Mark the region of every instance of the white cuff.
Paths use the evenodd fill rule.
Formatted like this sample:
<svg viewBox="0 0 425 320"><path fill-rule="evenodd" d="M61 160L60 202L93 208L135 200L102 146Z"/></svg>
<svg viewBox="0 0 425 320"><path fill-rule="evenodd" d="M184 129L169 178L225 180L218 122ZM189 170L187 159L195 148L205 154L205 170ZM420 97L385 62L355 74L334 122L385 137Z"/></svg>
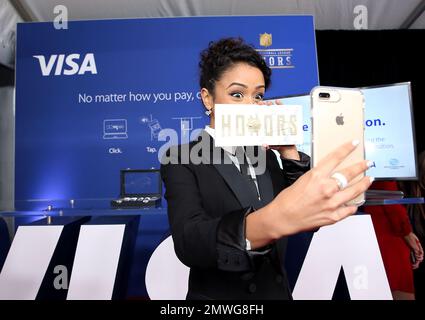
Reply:
<svg viewBox="0 0 425 320"><path fill-rule="evenodd" d="M246 243L246 250L250 251L251 249L251 244L249 240L247 239L245 239Z"/></svg>

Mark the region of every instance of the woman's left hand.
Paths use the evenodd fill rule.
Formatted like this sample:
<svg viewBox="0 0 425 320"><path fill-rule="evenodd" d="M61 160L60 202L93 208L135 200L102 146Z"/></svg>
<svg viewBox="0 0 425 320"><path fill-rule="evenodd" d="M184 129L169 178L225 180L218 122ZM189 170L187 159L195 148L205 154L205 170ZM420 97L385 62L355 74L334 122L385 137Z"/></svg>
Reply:
<svg viewBox="0 0 425 320"><path fill-rule="evenodd" d="M418 268L420 263L423 261L424 257L424 252L420 242L416 235L412 232L411 232L403 238L405 239L405 240L410 249L414 253L415 257L415 261L413 264L413 269L414 269Z"/></svg>
<svg viewBox="0 0 425 320"><path fill-rule="evenodd" d="M282 158L294 160L300 160L300 156L297 149L295 145L275 145L269 146L271 145L264 144L263 147L267 149L272 149L277 150ZM260 101L256 104L263 105L273 105L273 101ZM275 102L276 105L283 105L283 104L280 100L276 99Z"/></svg>

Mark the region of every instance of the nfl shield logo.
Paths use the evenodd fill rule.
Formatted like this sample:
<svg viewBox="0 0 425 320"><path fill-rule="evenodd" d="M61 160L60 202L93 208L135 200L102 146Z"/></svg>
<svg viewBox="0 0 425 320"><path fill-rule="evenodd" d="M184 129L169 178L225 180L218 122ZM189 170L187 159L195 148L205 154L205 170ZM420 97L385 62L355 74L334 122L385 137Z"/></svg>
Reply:
<svg viewBox="0 0 425 320"><path fill-rule="evenodd" d="M268 47L272 45L272 34L264 33L265 34L260 34L260 45L264 47Z"/></svg>

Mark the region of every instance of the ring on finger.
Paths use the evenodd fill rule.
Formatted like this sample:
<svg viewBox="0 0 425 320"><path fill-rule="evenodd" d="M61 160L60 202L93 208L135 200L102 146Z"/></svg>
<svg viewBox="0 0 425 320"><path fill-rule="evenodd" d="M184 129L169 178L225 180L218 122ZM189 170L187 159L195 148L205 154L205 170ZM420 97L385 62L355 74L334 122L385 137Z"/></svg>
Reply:
<svg viewBox="0 0 425 320"><path fill-rule="evenodd" d="M338 187L340 191L346 188L348 184L347 178L342 174L338 172L334 172L336 173L332 174L331 178L335 179L337 183Z"/></svg>

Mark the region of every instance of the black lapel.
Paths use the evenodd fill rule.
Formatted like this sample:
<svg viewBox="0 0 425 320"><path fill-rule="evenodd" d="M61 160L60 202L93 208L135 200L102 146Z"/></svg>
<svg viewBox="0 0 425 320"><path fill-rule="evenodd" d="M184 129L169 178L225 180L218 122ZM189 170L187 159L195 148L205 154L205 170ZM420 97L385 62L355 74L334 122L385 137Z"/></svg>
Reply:
<svg viewBox="0 0 425 320"><path fill-rule="evenodd" d="M202 157L205 162L203 163L212 163L218 172L223 178L233 192L243 208L251 207L251 206L257 209L261 206L256 191L251 188L244 178L223 149L214 145L214 142L210 135L205 131L201 132L202 141L208 139L210 143L210 148L211 154L206 154L202 153Z"/></svg>

